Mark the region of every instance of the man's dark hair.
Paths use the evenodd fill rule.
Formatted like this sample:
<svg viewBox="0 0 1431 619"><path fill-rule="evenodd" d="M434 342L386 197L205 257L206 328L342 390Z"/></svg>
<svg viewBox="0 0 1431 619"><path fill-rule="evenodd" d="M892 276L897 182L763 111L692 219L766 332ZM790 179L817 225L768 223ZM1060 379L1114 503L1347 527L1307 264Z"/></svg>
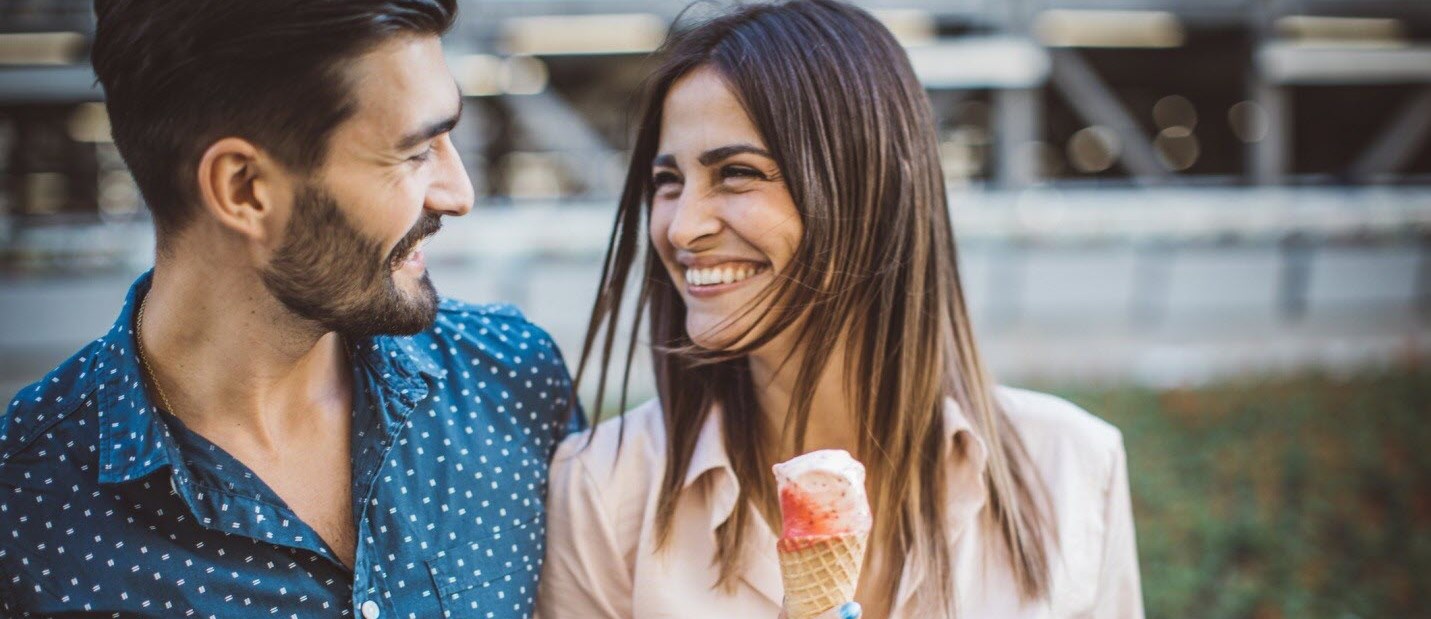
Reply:
<svg viewBox="0 0 1431 619"><path fill-rule="evenodd" d="M249 140L295 171L309 171L323 162L330 133L356 110L343 65L396 35L443 35L454 22L457 0L95 0L97 25L92 54L93 67L105 92L115 142L154 215L160 243L190 220L198 198L195 177L202 153L213 141L231 136Z"/></svg>

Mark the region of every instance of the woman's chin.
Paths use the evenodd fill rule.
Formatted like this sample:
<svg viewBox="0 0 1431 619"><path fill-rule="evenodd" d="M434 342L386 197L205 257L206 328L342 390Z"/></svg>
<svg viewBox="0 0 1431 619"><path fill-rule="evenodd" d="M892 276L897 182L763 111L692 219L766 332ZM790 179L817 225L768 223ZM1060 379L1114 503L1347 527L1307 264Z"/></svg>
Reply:
<svg viewBox="0 0 1431 619"><path fill-rule="evenodd" d="M701 348L709 350L724 350L734 347L735 342L733 340L739 336L742 330L738 326L726 325L721 319L709 320L692 320L688 318L686 326L688 335L693 343Z"/></svg>

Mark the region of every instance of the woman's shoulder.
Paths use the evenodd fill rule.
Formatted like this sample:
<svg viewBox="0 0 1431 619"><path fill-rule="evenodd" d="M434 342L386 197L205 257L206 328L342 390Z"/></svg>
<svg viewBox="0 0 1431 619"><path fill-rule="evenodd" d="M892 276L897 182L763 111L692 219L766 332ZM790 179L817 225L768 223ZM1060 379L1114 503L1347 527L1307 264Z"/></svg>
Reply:
<svg viewBox="0 0 1431 619"><path fill-rule="evenodd" d="M999 388L998 399L1007 418L1018 431L1032 463L1046 489L1056 559L1052 561L1054 585L1053 606L1057 615L1137 616L1136 561L1128 500L1127 467L1122 435L1116 427L1068 401L1052 395L1019 389ZM1114 598L1135 600L1120 607L1128 612L1115 612L1104 600ZM1133 575L1130 581L1125 578L1130 569Z"/></svg>
<svg viewBox="0 0 1431 619"><path fill-rule="evenodd" d="M1123 436L1118 428L1068 400L1049 394L1023 389L1002 386L997 389L998 400L1006 416L1018 431L1030 454L1037 461L1049 460L1060 468L1070 465L1085 464L1101 475L1109 472L1111 467L1124 457Z"/></svg>
<svg viewBox="0 0 1431 619"><path fill-rule="evenodd" d="M592 486L609 502L623 502L635 496L644 495L657 486L664 471L666 437L665 426L659 402L653 399L617 417L605 420L582 432L568 435L558 448L551 463L552 481L580 475L582 484ZM553 484L554 491L563 484Z"/></svg>

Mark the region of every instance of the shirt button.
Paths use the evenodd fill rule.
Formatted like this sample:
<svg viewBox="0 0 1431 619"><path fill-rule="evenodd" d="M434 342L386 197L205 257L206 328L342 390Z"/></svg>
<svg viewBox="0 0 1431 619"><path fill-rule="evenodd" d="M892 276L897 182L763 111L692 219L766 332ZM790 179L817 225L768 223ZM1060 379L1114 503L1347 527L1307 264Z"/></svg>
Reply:
<svg viewBox="0 0 1431 619"><path fill-rule="evenodd" d="M378 619L380 615L380 610L377 604L374 601L370 600L364 602L361 606L361 613L364 619Z"/></svg>

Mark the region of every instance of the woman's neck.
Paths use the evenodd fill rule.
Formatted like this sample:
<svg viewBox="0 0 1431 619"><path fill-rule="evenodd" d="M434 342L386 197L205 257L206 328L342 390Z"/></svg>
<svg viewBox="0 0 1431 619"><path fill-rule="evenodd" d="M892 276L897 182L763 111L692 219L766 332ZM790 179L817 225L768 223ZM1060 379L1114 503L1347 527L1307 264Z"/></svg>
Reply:
<svg viewBox="0 0 1431 619"><path fill-rule="evenodd" d="M795 437L783 437L783 431L795 400L803 351L787 342L793 337L780 337L748 357L756 400L766 418L771 433L766 442L777 462L796 456ZM819 449L844 449L858 457L858 421L848 396L845 367L845 348L842 340L832 349L830 359L817 378L811 401L803 452Z"/></svg>

